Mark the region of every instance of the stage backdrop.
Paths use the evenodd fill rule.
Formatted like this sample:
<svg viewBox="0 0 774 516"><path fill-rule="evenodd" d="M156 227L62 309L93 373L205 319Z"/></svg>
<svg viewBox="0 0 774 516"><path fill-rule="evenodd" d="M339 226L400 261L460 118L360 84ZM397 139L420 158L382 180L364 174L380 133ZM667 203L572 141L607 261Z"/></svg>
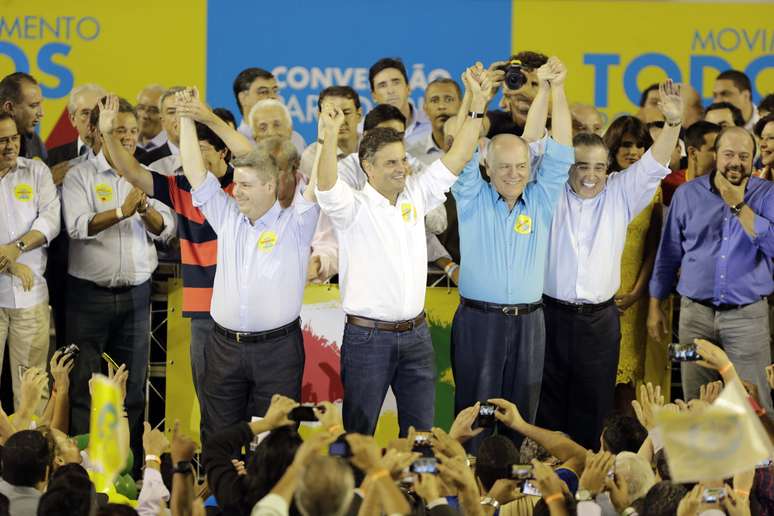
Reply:
<svg viewBox="0 0 774 516"><path fill-rule="evenodd" d="M341 401L343 392L339 374L340 370L339 353L344 326L344 318L337 286L307 286L301 316L306 357L301 402ZM168 315L166 398L166 419L170 424L179 419L184 430L198 439L200 414L192 382L189 351L190 321L181 316L182 290L180 281L170 281L170 289ZM434 346L436 361L436 401L435 424L448 430L453 420L453 397L454 387L449 354L451 322L459 301L457 289L427 288L426 311ZM398 428L395 400L390 391L384 404L376 433L377 439L384 445L397 436Z"/></svg>

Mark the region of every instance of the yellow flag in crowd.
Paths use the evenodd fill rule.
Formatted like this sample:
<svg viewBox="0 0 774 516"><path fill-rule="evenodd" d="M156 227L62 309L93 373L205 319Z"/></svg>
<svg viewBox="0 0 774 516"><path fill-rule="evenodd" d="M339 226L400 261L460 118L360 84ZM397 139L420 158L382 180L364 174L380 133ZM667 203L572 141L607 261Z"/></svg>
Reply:
<svg viewBox="0 0 774 516"><path fill-rule="evenodd" d="M97 483L106 485L96 485L96 490L101 493L113 482L126 463L128 448L128 438L125 425L121 422L123 409L121 405L121 396L119 387L113 381L102 375L96 375L92 381L92 405L90 427L89 448L88 452L91 460L101 467L103 473Z"/></svg>
<svg viewBox="0 0 774 516"><path fill-rule="evenodd" d="M655 415L673 481L682 483L720 480L751 469L771 456L774 450L766 432L747 400L747 394L742 385L736 381L728 384L715 402L702 410L687 412L672 412L662 409Z"/></svg>

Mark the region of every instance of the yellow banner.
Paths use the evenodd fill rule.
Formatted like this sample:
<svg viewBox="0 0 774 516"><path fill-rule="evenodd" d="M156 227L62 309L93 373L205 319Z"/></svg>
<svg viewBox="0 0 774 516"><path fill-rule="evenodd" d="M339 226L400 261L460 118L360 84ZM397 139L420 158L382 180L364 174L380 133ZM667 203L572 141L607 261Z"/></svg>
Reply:
<svg viewBox="0 0 774 516"><path fill-rule="evenodd" d="M122 407L120 389L115 383L104 376L98 375L91 381L92 399L92 406L90 423L89 456L94 463L101 466L103 474L100 478L107 484L102 486L96 485L97 491L101 491L114 481L119 472L124 468L126 462L129 442L127 432L128 428L121 423L123 409Z"/></svg>
<svg viewBox="0 0 774 516"><path fill-rule="evenodd" d="M514 0L512 14L513 18L512 45L514 52L532 50L559 57L568 67L567 91L570 101L596 105L610 121L621 114L637 112L641 91L668 76L679 82L690 83L703 96L705 104L711 101L711 90L715 78L720 71L732 68L746 72L753 84L755 103L763 95L774 92L774 30L770 21L774 18L774 3L659 2Z"/></svg>
<svg viewBox="0 0 774 516"><path fill-rule="evenodd" d="M96 83L134 103L141 88L150 83L159 83L165 86L197 84L201 90L204 86L206 59L206 0L189 0L184 3L141 0L128 4L90 0L80 0L76 3L58 0L16 1L4 1L0 17L0 77L18 71L30 72L39 82L43 91L45 112L40 133L45 139L65 110L70 89L84 83Z"/></svg>

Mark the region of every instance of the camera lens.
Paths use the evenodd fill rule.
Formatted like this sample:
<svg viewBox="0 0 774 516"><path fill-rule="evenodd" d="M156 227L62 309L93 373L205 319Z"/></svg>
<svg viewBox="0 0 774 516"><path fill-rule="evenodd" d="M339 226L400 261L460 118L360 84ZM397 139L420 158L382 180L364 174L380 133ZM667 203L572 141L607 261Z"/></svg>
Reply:
<svg viewBox="0 0 774 516"><path fill-rule="evenodd" d="M505 83L508 88L512 90L517 90L521 88L526 81L526 77L519 66L509 66L506 70L505 79Z"/></svg>

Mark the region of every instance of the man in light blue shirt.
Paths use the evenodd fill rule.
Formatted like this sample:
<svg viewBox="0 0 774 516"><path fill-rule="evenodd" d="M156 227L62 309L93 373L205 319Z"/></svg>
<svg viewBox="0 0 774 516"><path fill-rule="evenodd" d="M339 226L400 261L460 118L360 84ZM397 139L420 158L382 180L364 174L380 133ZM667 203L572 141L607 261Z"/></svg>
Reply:
<svg viewBox="0 0 774 516"><path fill-rule="evenodd" d="M312 239L319 215L313 192L316 179L314 172L304 195L297 194L291 206L282 209L277 198L279 170L275 159L262 144L246 155L235 159L233 198L224 192L217 178L206 170L199 147L193 119L187 116L186 104L191 104L190 91L177 94L180 110L181 156L184 172L192 187L193 205L200 209L218 236L217 264L211 308L214 328L204 352L205 364L204 385L198 388L208 415L209 433L265 413L274 394L281 394L296 400L300 399L305 356L299 318Z"/></svg>
<svg viewBox="0 0 774 516"><path fill-rule="evenodd" d="M574 159L571 144L571 119L564 91L565 67L558 59L553 58L537 71L542 85L531 107L527 125L542 117L543 126L536 134L544 132L549 93L553 98L553 138L546 139L545 154L535 174L535 180L530 182L530 152L527 142L514 135L506 134L496 136L489 144L484 165L492 183L486 183L479 174L477 154L469 163L452 189L457 205L461 250L460 303L452 325L452 363L456 386L455 411L492 398L504 398L515 403L528 420L533 421L537 410L543 365L544 329L541 298L549 229L555 205Z"/></svg>
<svg viewBox="0 0 774 516"><path fill-rule="evenodd" d="M628 225L652 200L661 181L670 171L666 166L679 137L682 103L677 87L668 82L661 87L660 105L666 120L665 126L650 149L636 162L625 170L607 175L611 153L600 136L581 132L574 138L575 160L567 184L563 186L551 228L544 288L546 339L542 390L537 421L541 427L568 433L572 439L588 449L598 446L604 418L612 411L620 344L619 308L613 299L620 286L621 258L626 240Z"/></svg>

